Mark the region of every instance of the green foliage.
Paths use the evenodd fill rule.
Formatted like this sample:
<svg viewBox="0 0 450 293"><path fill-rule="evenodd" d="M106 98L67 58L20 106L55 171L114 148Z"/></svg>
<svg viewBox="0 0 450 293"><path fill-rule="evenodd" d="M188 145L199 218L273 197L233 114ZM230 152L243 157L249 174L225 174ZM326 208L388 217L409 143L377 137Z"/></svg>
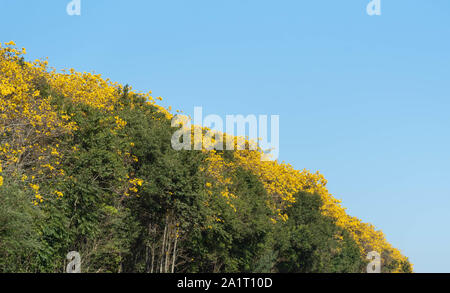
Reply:
<svg viewBox="0 0 450 293"><path fill-rule="evenodd" d="M267 203L271 200L263 185L253 173L239 168L230 170L228 175L232 180L229 192L234 195L233 204L216 189L209 193L205 187L207 179L201 170L206 158L202 151L174 151L169 142L174 131L168 119L153 106L146 103L145 99L134 94L129 94L127 88L120 90L121 97L111 112L81 104L76 104L54 92L45 82L40 81L41 93L53 97L52 103L69 115L79 128L59 141L64 152L61 164L66 176L46 180L41 186L41 191L60 190L65 196L48 198L36 208L31 202L32 196L17 181L5 180L5 184L0 190L0 272L64 272L66 264L65 254L73 250L81 252L83 272L325 272L362 272L365 263L356 245L347 232L337 227L331 219L322 215L320 196L306 193L296 194L297 202L287 209L288 221L273 222L277 216ZM116 128L116 116L127 123L121 128ZM231 152L222 152L224 160L232 160ZM133 185L133 179L139 179L142 184Z"/></svg>
<svg viewBox="0 0 450 293"><path fill-rule="evenodd" d="M18 184L7 179L5 179L4 185L0 187L0 272L27 272L39 270L36 266L38 253L42 246L38 232L37 225L42 221L42 216L39 209L33 206L28 196Z"/></svg>
<svg viewBox="0 0 450 293"><path fill-rule="evenodd" d="M279 241L276 246L279 250L279 259L276 267L279 272L294 272L298 273L313 272L361 272L365 263L361 257L357 246L346 231L336 226L330 218L324 216L319 212L322 205L320 197L316 195L302 192L296 195L297 201L287 211L289 218L286 224L279 227L277 233Z"/></svg>
<svg viewBox="0 0 450 293"><path fill-rule="evenodd" d="M263 186L252 173L239 168L233 175L234 188L232 192L238 197L234 202L236 211L227 204L227 199L219 195L212 196L205 215L213 215L221 220L208 222L207 217L205 221L206 225L193 233L189 241L193 244L188 246L190 254L195 261L191 263L188 271L201 272L255 272L271 240L273 228L270 219L272 215L267 205L268 196Z"/></svg>

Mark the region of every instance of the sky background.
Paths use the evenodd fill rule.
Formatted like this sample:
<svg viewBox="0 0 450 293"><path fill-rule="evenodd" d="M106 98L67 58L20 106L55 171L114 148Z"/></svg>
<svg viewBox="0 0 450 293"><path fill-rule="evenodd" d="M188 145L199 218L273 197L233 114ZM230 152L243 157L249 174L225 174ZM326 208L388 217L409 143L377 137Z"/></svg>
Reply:
<svg viewBox="0 0 450 293"><path fill-rule="evenodd" d="M417 272L450 272L450 132L450 0L382 0L382 16L368 16L365 9L370 0L324 0L306 1L220 0L140 1L82 0L81 16L68 16L65 9L70 0L0 0L0 42L15 41L19 47L26 47L30 59L48 57L51 66L100 73L105 77L164 98L164 103L191 115L195 106L202 106L204 115L251 114L280 115L280 158L298 168L321 172L327 177L330 192L342 201L348 213L374 224L384 232L388 240L410 258Z"/></svg>

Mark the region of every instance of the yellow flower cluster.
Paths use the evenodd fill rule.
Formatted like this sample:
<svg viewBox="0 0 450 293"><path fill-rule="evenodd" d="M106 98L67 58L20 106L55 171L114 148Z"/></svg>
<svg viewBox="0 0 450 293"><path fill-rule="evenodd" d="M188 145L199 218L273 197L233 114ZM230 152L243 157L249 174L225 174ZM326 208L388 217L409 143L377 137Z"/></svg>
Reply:
<svg viewBox="0 0 450 293"><path fill-rule="evenodd" d="M0 174L0 188L3 184L3 178ZM0 162L0 173L2 173L2 167Z"/></svg>
<svg viewBox="0 0 450 293"><path fill-rule="evenodd" d="M114 110L114 104L118 98L117 92L118 84L102 79L101 74L83 73L76 72L73 68L69 70L65 70L61 73L57 73L54 69L51 73L49 81L51 86L60 93L66 97L71 99L76 103L82 103L101 109Z"/></svg>
<svg viewBox="0 0 450 293"><path fill-rule="evenodd" d="M130 185L129 190L135 193L139 192L138 191L138 187L143 185L144 181L144 180L137 178L133 178L135 179L130 179L129 182L131 186ZM126 193L127 196L130 194Z"/></svg>
<svg viewBox="0 0 450 293"><path fill-rule="evenodd" d="M0 42L0 159L6 173L17 176L24 182L36 184L51 177L65 176L64 172L60 167L60 162L64 155L63 150L58 143L63 136L72 134L77 126L66 112L56 110L52 103L52 95L61 95L75 103L84 104L107 111L125 108L119 101L125 87L107 79L103 79L100 74L80 73L72 69L57 72L53 69L49 71L47 61L37 60L33 62L24 61L23 55L27 53L25 49L17 50L13 41L2 45ZM168 118L172 117L168 110L156 104L150 92L146 94L135 92L129 86L127 90L132 98L138 95L144 98ZM126 121L116 115L113 120L116 126L112 131L123 129L126 125ZM36 89L38 84L49 85L52 91L43 95ZM136 156L127 153L123 156L135 162L139 161ZM56 196L61 197L59 193L53 192ZM133 184L132 189L137 189ZM162 100L159 96L156 100ZM28 174L24 174L26 168Z"/></svg>
<svg viewBox="0 0 450 293"><path fill-rule="evenodd" d="M236 213L237 211L234 202L234 200L238 197L232 192L233 182L231 175L237 166L233 164L224 160L224 158L214 150L208 151L208 158L207 156L205 167L202 167L201 171L203 171L208 179L208 182L206 182L206 189L209 196L213 196L214 194L213 189L218 190L218 194L220 194L226 201L227 205L231 207Z"/></svg>
<svg viewBox="0 0 450 293"><path fill-rule="evenodd" d="M35 198L33 202L36 205L43 202L44 200L41 194L40 193L40 186L35 184L30 184L31 189L33 190L35 194Z"/></svg>
<svg viewBox="0 0 450 293"><path fill-rule="evenodd" d="M65 195L61 192L59 191L54 191L54 193L59 197L57 198L61 198Z"/></svg>
<svg viewBox="0 0 450 293"><path fill-rule="evenodd" d="M261 152L244 150L235 152L236 164L246 169L251 171L260 178L269 194L277 200L277 206L280 212L279 215L284 220L282 211L288 206L296 200L294 196L298 191L304 191L319 194L323 200L322 213L336 220L336 224L349 232L355 240L359 247L362 255L366 255L371 251L377 251L397 262L398 266L395 270L400 271L400 264L408 259L400 253L400 251L387 242L384 235L381 231L377 231L373 225L365 223L355 217L349 216L341 205L341 201L333 197L328 191L326 187L327 182L323 175L316 173L312 173L306 170L300 171L294 169L291 165L274 161L261 161Z"/></svg>
<svg viewBox="0 0 450 293"><path fill-rule="evenodd" d="M31 62L24 61L23 56L26 52L24 49L20 50L16 49L14 41L4 45L0 44L0 160L3 164L4 172L13 176L19 176L24 182L29 178L23 174L25 168L30 171L34 182L37 182L46 178L60 175L62 170L58 169L60 154L58 139L64 135L68 134L76 128L75 124L63 118L66 113L57 110L51 103L51 97L44 96L36 89L36 85L45 82L49 76L46 70L47 62L38 60ZM36 196L37 202L42 202L42 197L38 192ZM48 147L51 142L58 146L52 148Z"/></svg>
<svg viewBox="0 0 450 293"><path fill-rule="evenodd" d="M127 122L121 119L119 116L115 116L114 119L115 117L115 122L116 126L115 129L118 130L122 129L126 126Z"/></svg>

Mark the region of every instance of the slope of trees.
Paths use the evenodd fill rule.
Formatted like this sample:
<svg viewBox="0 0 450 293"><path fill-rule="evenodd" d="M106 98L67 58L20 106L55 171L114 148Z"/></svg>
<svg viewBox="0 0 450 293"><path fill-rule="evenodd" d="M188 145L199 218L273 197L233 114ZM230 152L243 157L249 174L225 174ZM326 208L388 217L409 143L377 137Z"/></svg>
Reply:
<svg viewBox="0 0 450 293"><path fill-rule="evenodd" d="M347 215L339 202L328 193L323 175L293 169L289 164L262 161L259 151L176 151L171 146L171 137L175 129L170 126L171 113L158 105L150 93L144 94L89 73L79 73L73 70L58 72L49 70L45 61L28 62L23 57L25 49L18 50L13 42L0 46L0 272L63 272L66 264L65 255L73 249L81 253L83 272L143 272L147 273L176 272L364 272L367 264L365 257L370 250L381 252L384 272L412 272L412 267L407 258L385 240L383 234L372 226Z"/></svg>

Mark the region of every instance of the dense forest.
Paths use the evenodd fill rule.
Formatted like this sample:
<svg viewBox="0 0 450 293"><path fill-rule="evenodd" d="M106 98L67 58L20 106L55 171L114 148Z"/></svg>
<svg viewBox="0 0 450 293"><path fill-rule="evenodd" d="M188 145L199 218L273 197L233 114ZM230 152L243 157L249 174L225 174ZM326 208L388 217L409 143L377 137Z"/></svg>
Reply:
<svg viewBox="0 0 450 293"><path fill-rule="evenodd" d="M26 61L26 51L9 42L0 46L0 272L64 272L67 264L66 256L69 251L78 251L82 258L82 272L127 272L150 273L191 272L365 272L368 262L366 255L375 250L382 255L382 272L412 272L412 266L406 257L386 241L382 232L354 217L347 215L340 202L327 191L325 178L321 174L295 168L283 162L261 160L262 152L257 150L223 151L176 151L171 146L171 136L178 129L171 126L172 114L148 93L140 93L95 74L77 72L73 69L60 71L50 68L45 60Z"/></svg>

